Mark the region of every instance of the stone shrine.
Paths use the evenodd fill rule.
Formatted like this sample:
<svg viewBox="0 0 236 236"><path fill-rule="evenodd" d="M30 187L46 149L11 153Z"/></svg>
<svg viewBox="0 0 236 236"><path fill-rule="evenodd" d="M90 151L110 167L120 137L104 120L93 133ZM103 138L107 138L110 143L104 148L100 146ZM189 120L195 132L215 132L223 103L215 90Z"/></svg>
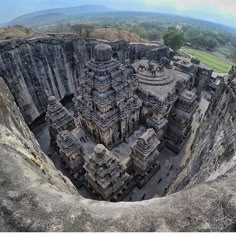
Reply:
<svg viewBox="0 0 236 236"><path fill-rule="evenodd" d="M69 130L70 131L74 129L75 127L74 119L73 118L67 109L53 96L50 96L48 100L48 106L46 114L46 120L48 121L49 125L49 130L52 142L55 142L57 137L58 133L65 130Z"/></svg>
<svg viewBox="0 0 236 236"><path fill-rule="evenodd" d="M159 153L158 148L158 146L160 143L154 129L148 129L136 142L134 146L130 147L132 148L131 156L132 158L133 170L134 168L137 183L140 188L144 186L145 184L160 167L160 164L158 160Z"/></svg>
<svg viewBox="0 0 236 236"><path fill-rule="evenodd" d="M67 130L63 131L62 131L58 134L56 142L59 149L60 156L65 164L67 169L68 169L72 177L78 181L80 185L83 183L84 177L83 179L84 175L85 172L83 168L83 163L84 165L82 146L78 139L70 132Z"/></svg>
<svg viewBox="0 0 236 236"><path fill-rule="evenodd" d="M98 195L98 199L103 199L111 201L118 201L124 197L134 185L132 185L132 179L126 172L124 166L122 166L118 159L102 145L100 144L95 147L94 152L89 158L87 162L85 163L84 168L86 171L85 178L88 185L93 194Z"/></svg>

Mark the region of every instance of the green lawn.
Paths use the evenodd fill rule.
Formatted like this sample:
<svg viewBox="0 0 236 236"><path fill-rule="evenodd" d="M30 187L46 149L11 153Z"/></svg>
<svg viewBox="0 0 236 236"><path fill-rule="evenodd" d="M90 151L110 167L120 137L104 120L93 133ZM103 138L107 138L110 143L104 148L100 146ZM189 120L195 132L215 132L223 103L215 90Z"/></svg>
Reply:
<svg viewBox="0 0 236 236"><path fill-rule="evenodd" d="M199 50L190 48L183 48L180 50L191 55L198 58L201 62L202 63L207 65L212 68L217 72L226 73L230 70L232 65L233 65L233 62L232 62L220 55L217 55L213 53L206 51Z"/></svg>

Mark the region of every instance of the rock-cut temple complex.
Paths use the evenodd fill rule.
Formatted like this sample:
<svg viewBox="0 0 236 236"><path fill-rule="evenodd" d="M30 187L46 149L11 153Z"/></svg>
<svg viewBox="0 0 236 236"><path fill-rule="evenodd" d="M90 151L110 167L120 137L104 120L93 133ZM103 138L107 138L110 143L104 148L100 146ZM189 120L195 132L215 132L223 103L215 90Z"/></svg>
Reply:
<svg viewBox="0 0 236 236"><path fill-rule="evenodd" d="M79 86L74 98L74 119L55 97L50 97L46 116L49 123L51 137L57 147L58 153L73 177L79 181L97 200L121 201L134 186L143 187L155 173L159 171L161 165L159 159L161 149L167 147L177 154L182 149L191 133L191 127L194 113L198 105L198 96L201 92L201 77L206 75L206 70L202 73L199 68L198 61L180 61L173 64L167 57L162 57L157 60L152 60L145 58L136 61L132 64L128 62L124 64L113 58L111 46L99 43L94 47L92 59L86 63L83 75L79 80ZM134 140L134 133L142 127L145 129Z"/></svg>

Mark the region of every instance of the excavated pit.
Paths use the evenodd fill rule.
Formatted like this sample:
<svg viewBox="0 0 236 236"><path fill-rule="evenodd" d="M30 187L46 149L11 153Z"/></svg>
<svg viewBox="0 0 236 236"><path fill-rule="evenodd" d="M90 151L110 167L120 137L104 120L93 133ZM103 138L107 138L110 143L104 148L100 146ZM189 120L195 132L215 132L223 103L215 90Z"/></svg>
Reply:
<svg viewBox="0 0 236 236"><path fill-rule="evenodd" d="M124 200L133 202L111 203L86 199L80 196L90 197L82 190L78 192L67 177L66 171L61 167L57 157L52 156L48 157L41 150L48 154L48 141L47 125L44 121L44 115L46 104L40 92L40 80L31 81L25 74L23 61L30 58L34 58L35 53L40 55L39 51L52 53L50 55L56 55L51 63L55 67L64 48L73 51L79 41L80 50L84 50L82 39L63 38L39 39L31 41L17 41L0 43L0 74L4 79L6 84L0 79L0 149L0 181L1 185L0 194L0 231L163 231L235 231L236 214L235 159L236 132L235 125L235 74L234 70L225 81L225 86L213 99L208 109L208 104L202 99L202 111L206 111L204 118L198 125L198 113L194 116L193 132L186 146L185 154L181 153L179 157L173 156L176 167L168 177L168 181L159 183L160 178L167 180L168 166L172 166L171 161L163 160L163 176L154 176L140 191L134 192ZM58 89L61 98L74 92L67 88L66 75L58 88L53 88L54 93ZM38 62L33 60L32 65L32 78L39 78L44 75L43 66L37 67ZM70 67L78 57L68 53L66 57L70 58L70 65L66 70L71 71ZM163 151L163 159L172 155L169 151ZM53 71L50 79L55 82L58 78ZM70 99L66 99L64 105L70 108L71 103ZM28 128L25 121L30 127L39 143L41 148ZM140 52L147 53L144 49L140 49L136 56L140 58ZM66 84L66 92L61 91L62 83ZM14 102L14 98L19 106L23 116ZM146 201L136 202L142 200L144 193ZM46 61L51 57L46 54ZM119 50L119 56L123 55ZM7 88L6 83L11 91ZM80 55L82 59L84 55Z"/></svg>
<svg viewBox="0 0 236 236"><path fill-rule="evenodd" d="M69 110L72 116L74 111L72 99L78 83L78 78L83 72L83 67L86 61L92 58L92 48L97 44L97 40L92 40L77 38L73 36L62 35L57 37L52 36L47 39L36 39L28 41L15 41L11 42L11 47L6 44L2 43L1 54L0 60L17 61L8 64L4 63L0 68L0 74L6 78L5 80L11 88L17 103L31 129L45 154L49 156L58 170L71 179L75 186L78 184L70 176L62 164L57 152L50 142L49 127L45 119L45 113L47 102L47 95L44 91L51 93L62 99L62 104ZM201 114L196 111L192 124L192 133L187 142L178 155L166 147L161 151L159 159L162 168L154 175L142 189L136 187L122 200L127 201L138 201L150 199L154 197L161 197L166 195L177 175L185 166L190 155L193 141L199 125L199 119L200 115L204 115L208 106L208 102L203 94L200 104ZM133 60L138 59L142 56L150 57L151 50L158 45L137 45L139 44L129 45L121 41L116 43L110 42L114 53L117 55L117 59L123 62L128 59ZM122 161L126 153L127 157L131 151L130 146L144 131L140 127L129 139L130 145L121 144L112 151ZM165 72L161 72L155 83L162 81L156 86L167 85L173 81L175 75L168 74L169 70ZM86 198L93 198L84 187L77 187L80 194ZM141 61L134 64L134 68L138 72L137 76L147 76L148 82L152 77L149 78L144 72L139 72L138 67ZM23 84L26 84L25 94L17 92ZM95 147L95 143L90 140L89 147ZM147 65L147 60L143 60L143 65ZM27 62L29 68L27 72L25 66ZM27 92L29 95L28 100L25 100ZM140 83L146 85L141 78ZM35 79L37 81L32 81L30 77ZM19 84L13 80L19 80ZM12 57L15 52L17 56Z"/></svg>

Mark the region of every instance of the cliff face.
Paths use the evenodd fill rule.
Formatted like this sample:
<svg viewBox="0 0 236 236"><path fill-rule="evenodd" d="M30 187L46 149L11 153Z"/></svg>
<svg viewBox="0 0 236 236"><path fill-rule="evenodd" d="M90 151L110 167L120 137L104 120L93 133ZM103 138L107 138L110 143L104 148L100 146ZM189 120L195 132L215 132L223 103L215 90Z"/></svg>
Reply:
<svg viewBox="0 0 236 236"><path fill-rule="evenodd" d="M221 172L216 180L198 184L190 188L163 198L158 198L146 201L131 203L115 203L101 202L84 199L75 191L70 181L57 171L48 158L42 152L32 134L29 130L7 87L4 82L0 79L0 185L0 231L236 231L236 186L235 182L236 170L231 163L226 175L226 168ZM224 149L216 148L224 145L218 135L225 129L233 126L227 116L223 115L223 108L221 113L219 127L203 132L205 126L210 127L206 119L201 127L195 145L211 141L205 148L197 146L192 155L195 161L204 159L208 157L208 146L212 147L212 151L220 156L223 163L233 155L230 142L225 143ZM196 177L189 180L194 184L205 179L204 170L209 166L203 164L199 166L199 171L194 172ZM209 114L213 114L214 109L220 110L218 101ZM225 111L231 111L230 102L225 105ZM219 102L228 94L224 93ZM176 186L181 188L181 180ZM192 166L190 161L187 165Z"/></svg>
<svg viewBox="0 0 236 236"><path fill-rule="evenodd" d="M43 38L45 39L8 41L0 43L0 75L4 78L12 92L20 109L23 114L26 121L29 124L45 111L47 104L47 97L54 94L58 99L62 99L66 95L74 93L77 86L78 79L82 72L84 64L87 60L87 56L85 42L81 39Z"/></svg>
<svg viewBox="0 0 236 236"><path fill-rule="evenodd" d="M192 147L192 151L186 164L182 169L176 179L169 188L169 194L178 191L188 188L202 182L214 180L220 176L226 177L228 172L236 165L236 122L235 118L236 114L236 78L235 74L230 74L225 80L225 84L221 86L221 87L213 99L212 103L211 103L204 119L198 130Z"/></svg>
<svg viewBox="0 0 236 236"><path fill-rule="evenodd" d="M14 99L8 88L2 78L0 78L0 144L1 156L0 160L1 164L0 166L2 169L5 158L9 164L8 168L2 170L7 172L11 172L14 168L14 162L9 161L13 157L18 164L26 164L25 168L17 170L14 174L17 179L18 172L23 173L23 172L27 173L27 166L31 166L31 170L36 170L35 176L29 174L27 178L36 177L37 173L44 177L44 181L53 181L52 184L56 187L67 192L72 193L76 193L74 186L70 182L70 181L63 177L61 173L59 173L52 163L45 154L44 154L34 136L24 121L23 117L20 112L14 101ZM56 177L60 176L59 181L53 182L56 180L55 175ZM13 176L9 176L9 182L10 179L14 180ZM21 158L17 159L17 156L21 156ZM3 180L3 188L5 182Z"/></svg>

